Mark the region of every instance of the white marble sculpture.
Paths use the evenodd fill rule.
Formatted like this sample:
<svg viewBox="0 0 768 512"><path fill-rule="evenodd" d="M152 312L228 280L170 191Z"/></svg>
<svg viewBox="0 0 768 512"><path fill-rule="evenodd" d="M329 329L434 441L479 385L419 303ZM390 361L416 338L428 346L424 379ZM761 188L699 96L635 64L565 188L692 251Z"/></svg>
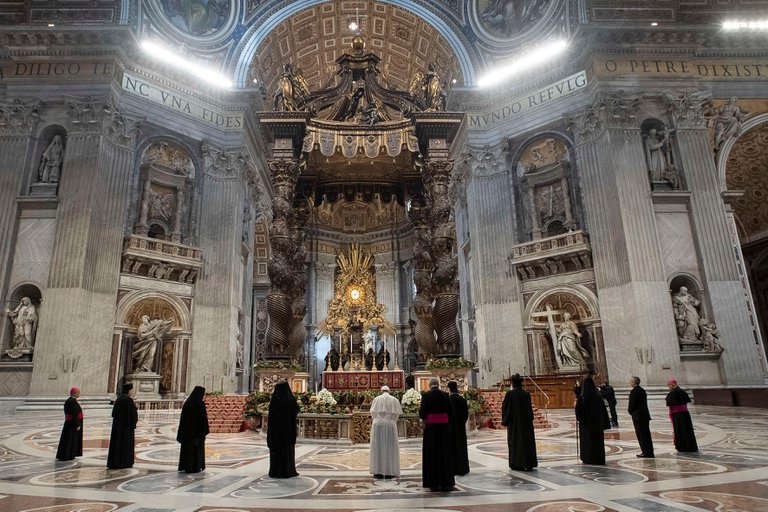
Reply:
<svg viewBox="0 0 768 512"><path fill-rule="evenodd" d="M22 297L18 306L12 310L7 310L8 315L12 320L14 327L14 331L13 346L10 350L6 351L6 355L17 358L24 354L28 354L32 352L37 327L38 317L36 308L28 297Z"/></svg>
<svg viewBox="0 0 768 512"><path fill-rule="evenodd" d="M133 373L145 373L152 372L155 354L163 336L170 330L173 320L164 320L158 319L150 320L150 316L142 315L142 324L138 327L137 334L138 339L135 343L133 349Z"/></svg>
<svg viewBox="0 0 768 512"><path fill-rule="evenodd" d="M688 341L694 341L699 339L701 332L699 325L701 319L697 308L700 304L699 300L689 293L687 287L681 286L676 294L673 294L672 298L675 315L678 337L683 340Z"/></svg>
<svg viewBox="0 0 768 512"><path fill-rule="evenodd" d="M586 367L586 361L589 356L587 352L581 345L581 340L582 335L578 330L577 324L571 320L570 314L566 312L563 315L563 322L557 327L557 339L556 350L559 360L561 368L577 367L582 368Z"/></svg>
<svg viewBox="0 0 768 512"><path fill-rule="evenodd" d="M44 183L57 183L59 180L64 154L64 148L61 136L56 135L43 153L38 171L39 182Z"/></svg>
<svg viewBox="0 0 768 512"><path fill-rule="evenodd" d="M744 117L748 112L744 111L737 105L735 97L731 97L728 102L715 110L714 125L714 146L717 151L729 139L741 136Z"/></svg>
<svg viewBox="0 0 768 512"><path fill-rule="evenodd" d="M668 170L673 166L673 162L670 142L669 138L670 130L659 130L652 128L644 138L644 143L649 174L651 182L658 182L667 181Z"/></svg>
<svg viewBox="0 0 768 512"><path fill-rule="evenodd" d="M709 352L716 352L718 353L723 351L722 347L719 343L719 333L716 326L713 322L709 322L706 318L701 318L699 322L699 327L701 331L702 350Z"/></svg>

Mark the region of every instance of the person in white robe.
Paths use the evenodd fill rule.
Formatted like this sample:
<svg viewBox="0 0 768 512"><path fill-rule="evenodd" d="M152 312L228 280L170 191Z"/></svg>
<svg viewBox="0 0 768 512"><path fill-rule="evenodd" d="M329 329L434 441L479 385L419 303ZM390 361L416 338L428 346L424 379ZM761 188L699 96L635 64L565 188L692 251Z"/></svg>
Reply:
<svg viewBox="0 0 768 512"><path fill-rule="evenodd" d="M388 385L381 388L382 393L372 401L370 411L372 419L369 472L376 478L392 478L400 476L400 462L397 421L402 412L402 408L399 400L389 394Z"/></svg>

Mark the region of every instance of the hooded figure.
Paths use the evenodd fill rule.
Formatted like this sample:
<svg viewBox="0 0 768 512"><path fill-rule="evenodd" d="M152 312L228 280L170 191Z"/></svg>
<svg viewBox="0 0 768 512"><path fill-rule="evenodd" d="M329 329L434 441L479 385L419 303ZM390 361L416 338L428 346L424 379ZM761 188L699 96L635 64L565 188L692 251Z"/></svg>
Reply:
<svg viewBox="0 0 768 512"><path fill-rule="evenodd" d="M448 385L453 412L451 427L452 431L454 456L453 462L454 474L462 476L468 474L470 470L468 456L466 426L469 414L467 401L458 391L458 387L456 382L450 381Z"/></svg>
<svg viewBox="0 0 768 512"><path fill-rule="evenodd" d="M281 381L275 387L269 404L268 417L267 442L270 454L269 478L288 478L298 476L295 466L295 446L297 435L297 416L300 409L287 382Z"/></svg>
<svg viewBox="0 0 768 512"><path fill-rule="evenodd" d="M376 478L390 478L400 476L400 468L399 445L397 427L397 421L402 412L402 408L399 400L389 394L389 387L384 385L381 389L382 393L372 400L370 411L372 418L372 423L370 439L370 458L369 471Z"/></svg>
<svg viewBox="0 0 768 512"><path fill-rule="evenodd" d="M506 393L502 407L502 425L507 427L507 438L509 457L509 467L514 470L525 471L530 471L538 465L533 421L534 417L531 398L530 394L523 389L523 378L517 374L512 377L512 389Z"/></svg>
<svg viewBox="0 0 768 512"><path fill-rule="evenodd" d="M610 426L607 410L604 405L602 397L592 378L588 376L584 378L577 400L575 408L576 418L579 424L580 458L584 464L605 465L604 430Z"/></svg>
<svg viewBox="0 0 768 512"><path fill-rule="evenodd" d="M112 414L113 419L107 461L107 468L112 469L130 468L134 465L135 443L135 430L138 420L137 408L132 397L133 393L133 384L125 384L122 389L122 393L118 395L114 403Z"/></svg>
<svg viewBox="0 0 768 512"><path fill-rule="evenodd" d="M63 427L57 452L56 459L62 461L68 461L82 455L83 431L83 415L82 410L77 400L80 396L80 392L78 388L74 387L70 391L70 395L64 404L65 421Z"/></svg>
<svg viewBox="0 0 768 512"><path fill-rule="evenodd" d="M189 473L196 473L205 469L205 439L209 431L208 417L204 400L205 388L196 386L183 405L177 433L177 440L181 445L178 471Z"/></svg>

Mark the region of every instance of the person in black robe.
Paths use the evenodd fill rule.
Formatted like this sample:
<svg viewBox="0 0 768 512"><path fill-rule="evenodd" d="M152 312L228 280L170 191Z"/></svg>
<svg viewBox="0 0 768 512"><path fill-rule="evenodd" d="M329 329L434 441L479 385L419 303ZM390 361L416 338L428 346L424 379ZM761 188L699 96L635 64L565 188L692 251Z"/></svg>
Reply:
<svg viewBox="0 0 768 512"><path fill-rule="evenodd" d="M297 416L300 409L286 381L281 381L275 387L270 401L268 413L267 443L270 454L269 478L288 478L298 476L295 466L295 445L297 437Z"/></svg>
<svg viewBox="0 0 768 512"><path fill-rule="evenodd" d="M369 348L365 355L364 360L364 364L367 371L372 371L374 367L375 361L375 354L373 348Z"/></svg>
<svg viewBox="0 0 768 512"><path fill-rule="evenodd" d="M389 365L390 359L390 355L383 345L382 346L379 351L376 355L376 359L375 362L377 370L381 371L383 370L387 370Z"/></svg>
<svg viewBox="0 0 768 512"><path fill-rule="evenodd" d="M70 395L64 404L65 420L57 450L56 459L62 461L68 461L82 455L83 437L83 415L82 410L77 400L80 396L79 388L73 387L70 390Z"/></svg>
<svg viewBox="0 0 768 512"><path fill-rule="evenodd" d="M600 393L610 412L610 425L615 428L619 427L616 408L617 402L614 389L606 380L600 387Z"/></svg>
<svg viewBox="0 0 768 512"><path fill-rule="evenodd" d="M457 382L451 381L448 385L453 413L451 427L453 439L454 467L454 475L464 476L470 472L467 443L466 424L469 414L468 405L466 400L458 391Z"/></svg>
<svg viewBox="0 0 768 512"><path fill-rule="evenodd" d="M507 439L509 455L509 467L514 470L523 471L530 471L538 465L534 428L534 417L531 397L529 393L523 389L523 378L517 374L512 377L512 389L506 393L502 406L502 426L507 426Z"/></svg>
<svg viewBox="0 0 768 512"><path fill-rule="evenodd" d="M610 424L608 414L599 391L592 378L589 376L584 378L577 399L575 409L579 432L579 438L580 458L583 463L595 465L605 465L604 431Z"/></svg>
<svg viewBox="0 0 768 512"><path fill-rule="evenodd" d="M177 440L181 445L178 470L187 473L196 473L205 469L205 439L209 432L209 426L207 412L204 400L205 388L196 386L183 405L177 433Z"/></svg>
<svg viewBox="0 0 768 512"><path fill-rule="evenodd" d="M631 389L629 396L628 411L632 418L634 429L640 446L641 452L637 457L646 458L654 458L654 449L649 424L651 418L647 403L647 393L640 385L640 378L634 375L629 382Z"/></svg>
<svg viewBox="0 0 768 512"><path fill-rule="evenodd" d="M678 385L676 380L670 379L668 383L669 392L666 398L666 404L669 409L669 415L673 426L674 434L674 444L677 451L691 453L698 452L698 447L690 414L686 405L691 402L689 395L682 389Z"/></svg>
<svg viewBox="0 0 768 512"><path fill-rule="evenodd" d="M430 390L423 395L420 407L419 415L424 423L422 451L422 476L423 486L433 491L448 491L453 490L455 483L453 467L453 447L451 427L451 423L453 412L449 395L439 389L439 381L433 377L429 379Z"/></svg>
<svg viewBox="0 0 768 512"><path fill-rule="evenodd" d="M108 469L119 469L132 467L134 463L135 447L135 430L138 420L137 409L133 399L135 392L132 384L125 384L122 389L122 393L118 395L114 403L112 414L113 419L108 452L107 465Z"/></svg>

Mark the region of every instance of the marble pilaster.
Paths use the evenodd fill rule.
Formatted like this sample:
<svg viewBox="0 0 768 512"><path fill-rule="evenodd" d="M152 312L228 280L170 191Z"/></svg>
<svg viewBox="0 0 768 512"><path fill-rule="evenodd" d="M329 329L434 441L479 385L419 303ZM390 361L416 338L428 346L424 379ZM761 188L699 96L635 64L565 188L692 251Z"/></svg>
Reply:
<svg viewBox="0 0 768 512"><path fill-rule="evenodd" d="M762 351L761 340L756 340L752 330L746 301L729 235L728 219L725 206L720 193L720 183L707 134L705 113L706 99L697 93L684 93L679 95L666 95L667 106L675 121L682 167L692 194L691 209L692 220L696 234L696 241L705 282L703 284L712 308L712 320L717 324L720 335L720 343L724 349L721 358L728 386L761 383L765 378L765 356Z"/></svg>
<svg viewBox="0 0 768 512"><path fill-rule="evenodd" d="M62 394L72 385L79 385L85 394L99 394L108 392L107 373L104 369L109 368L114 317L114 303L117 291L124 225L130 194L138 123L124 115L107 98L70 98L66 100L69 118L68 140L59 192L58 219L46 294L46 314L41 316L38 329L35 365L30 394Z"/></svg>

